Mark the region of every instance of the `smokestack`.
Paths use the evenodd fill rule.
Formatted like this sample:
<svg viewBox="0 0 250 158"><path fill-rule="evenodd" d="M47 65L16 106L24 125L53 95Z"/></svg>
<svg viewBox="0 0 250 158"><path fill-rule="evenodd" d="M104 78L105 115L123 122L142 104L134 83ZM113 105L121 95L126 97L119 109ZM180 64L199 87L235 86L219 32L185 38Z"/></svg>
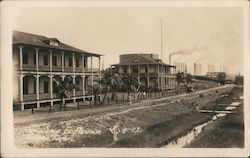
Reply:
<svg viewBox="0 0 250 158"><path fill-rule="evenodd" d="M194 75L196 75L196 63L194 63Z"/></svg>
<svg viewBox="0 0 250 158"><path fill-rule="evenodd" d="M169 56L169 65L171 65L171 53Z"/></svg>

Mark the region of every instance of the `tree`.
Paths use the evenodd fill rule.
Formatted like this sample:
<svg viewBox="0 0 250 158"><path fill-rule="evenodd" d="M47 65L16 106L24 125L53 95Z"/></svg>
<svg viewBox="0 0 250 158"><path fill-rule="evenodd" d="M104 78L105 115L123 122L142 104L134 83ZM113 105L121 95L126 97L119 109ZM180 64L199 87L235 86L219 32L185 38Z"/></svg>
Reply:
<svg viewBox="0 0 250 158"><path fill-rule="evenodd" d="M189 84L187 83L192 83L193 82L192 78L193 79L192 75L189 73L187 73L186 76L186 83Z"/></svg>
<svg viewBox="0 0 250 158"><path fill-rule="evenodd" d="M110 88L113 94L112 95L117 93L120 81L120 77L118 73L117 73L115 69L111 68L108 68L102 71L101 72L101 79L95 81L101 85L104 91L104 96L102 101L101 104L103 104L107 94L108 88Z"/></svg>
<svg viewBox="0 0 250 158"><path fill-rule="evenodd" d="M222 72L223 73L218 73L217 77L218 81L220 84L224 84L225 83L226 75L226 74Z"/></svg>
<svg viewBox="0 0 250 158"><path fill-rule="evenodd" d="M75 90L75 84L74 86L73 81L71 77L70 76L66 76L64 79L64 80L59 81L55 79L52 80L56 83L56 92L55 90L57 97L59 97L61 101L61 102L59 110L61 110L63 103L64 103L64 108L66 111L66 102L65 104L64 101L65 98L69 98L70 96L69 97L69 92L73 90L74 88Z"/></svg>

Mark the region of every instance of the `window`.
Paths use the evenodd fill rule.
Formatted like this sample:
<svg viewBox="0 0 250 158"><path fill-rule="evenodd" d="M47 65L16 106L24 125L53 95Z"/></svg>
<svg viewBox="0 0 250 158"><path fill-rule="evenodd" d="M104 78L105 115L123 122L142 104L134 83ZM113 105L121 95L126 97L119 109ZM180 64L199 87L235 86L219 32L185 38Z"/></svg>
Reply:
<svg viewBox="0 0 250 158"><path fill-rule="evenodd" d="M53 55L52 58L52 62L53 66L57 66L57 56Z"/></svg>
<svg viewBox="0 0 250 158"><path fill-rule="evenodd" d="M80 63L79 65L79 58L76 58L76 67L79 67Z"/></svg>
<svg viewBox="0 0 250 158"><path fill-rule="evenodd" d="M72 67L72 57L69 57L69 67Z"/></svg>
<svg viewBox="0 0 250 158"><path fill-rule="evenodd" d="M48 55L46 53L44 56L44 65L46 65L47 67L48 63Z"/></svg>
<svg viewBox="0 0 250 158"><path fill-rule="evenodd" d="M23 55L22 59L23 57L23 64L28 64L28 53L24 52Z"/></svg>
<svg viewBox="0 0 250 158"><path fill-rule="evenodd" d="M48 81L44 81L44 93L48 93Z"/></svg>

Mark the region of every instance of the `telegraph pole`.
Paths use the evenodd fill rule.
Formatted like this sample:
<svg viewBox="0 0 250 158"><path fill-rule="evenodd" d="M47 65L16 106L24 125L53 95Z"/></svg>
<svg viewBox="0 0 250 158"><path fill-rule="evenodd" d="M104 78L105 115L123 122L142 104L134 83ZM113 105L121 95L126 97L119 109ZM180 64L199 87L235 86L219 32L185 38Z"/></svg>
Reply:
<svg viewBox="0 0 250 158"><path fill-rule="evenodd" d="M162 30L162 17L161 19L161 59L163 62L163 43Z"/></svg>

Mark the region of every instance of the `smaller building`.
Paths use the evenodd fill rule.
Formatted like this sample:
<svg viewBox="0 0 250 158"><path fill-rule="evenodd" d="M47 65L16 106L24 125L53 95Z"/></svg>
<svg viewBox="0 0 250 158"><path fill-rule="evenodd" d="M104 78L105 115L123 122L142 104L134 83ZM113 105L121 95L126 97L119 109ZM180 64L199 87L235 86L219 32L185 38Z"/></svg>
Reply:
<svg viewBox="0 0 250 158"><path fill-rule="evenodd" d="M113 66L118 70L119 74L123 77L131 76L137 79L138 83L140 83L146 87L148 88L146 89L153 88L158 90L173 89L174 89L175 85L175 77L176 79L175 72L175 66L163 63L161 59L160 60L157 54L122 54L124 55L120 55L120 62L117 64L111 65Z"/></svg>

